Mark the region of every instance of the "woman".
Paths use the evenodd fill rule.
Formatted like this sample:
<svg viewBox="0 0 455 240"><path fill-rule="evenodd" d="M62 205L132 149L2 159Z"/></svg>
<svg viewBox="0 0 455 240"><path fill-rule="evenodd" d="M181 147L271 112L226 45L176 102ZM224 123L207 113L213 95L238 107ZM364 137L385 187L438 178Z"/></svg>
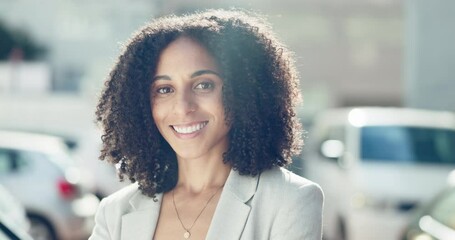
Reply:
<svg viewBox="0 0 455 240"><path fill-rule="evenodd" d="M323 195L319 186L282 168L291 161L291 156L299 152L301 142L300 126L293 110L299 98L298 81L290 54L275 38L264 22L241 11L212 11L180 17L173 16L157 19L136 33L126 46L109 76L97 109L97 118L104 128L102 158L119 165L120 177L126 176L135 183L102 200L95 219L96 225L90 239L321 239L321 226Z"/></svg>

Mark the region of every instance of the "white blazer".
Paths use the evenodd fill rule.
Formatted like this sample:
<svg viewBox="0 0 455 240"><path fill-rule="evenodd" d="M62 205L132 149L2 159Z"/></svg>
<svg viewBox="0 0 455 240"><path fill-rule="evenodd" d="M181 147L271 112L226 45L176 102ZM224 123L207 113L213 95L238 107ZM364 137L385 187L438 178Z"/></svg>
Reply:
<svg viewBox="0 0 455 240"><path fill-rule="evenodd" d="M310 240L320 240L322 236L322 221L323 193L318 185L289 171L282 168L272 168L255 177L239 175L237 171L231 170L221 195L209 228L206 239L211 240L229 240L240 239L245 240L276 239L295 240L299 239ZM162 200L162 194L157 194L157 201L142 194L138 188L138 184L132 184L109 196L102 200L95 217L95 226L89 240L103 240L107 239L118 240L152 240L158 219Z"/></svg>

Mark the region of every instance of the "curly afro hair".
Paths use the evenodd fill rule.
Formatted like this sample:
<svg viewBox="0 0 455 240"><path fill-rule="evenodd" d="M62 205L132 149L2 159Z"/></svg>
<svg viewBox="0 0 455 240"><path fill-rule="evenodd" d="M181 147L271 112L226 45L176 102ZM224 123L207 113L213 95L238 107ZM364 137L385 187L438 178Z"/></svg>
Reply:
<svg viewBox="0 0 455 240"><path fill-rule="evenodd" d="M248 12L236 10L211 10L190 15L162 17L151 22L134 34L125 47L107 78L96 112L97 122L101 124L104 131L102 137L103 147L99 158L119 165L119 176L122 181L126 175L133 183L137 181L142 194L153 197L158 193L169 191L176 186L178 166L175 153L159 132L153 121L149 88L151 86L160 54L167 45L178 38L184 36L195 40L207 49L216 60L222 72L223 84L223 105L231 128L228 134L229 142L228 150L223 154L223 161L242 175L256 175L274 166L284 166L291 162L291 156L299 153L302 144L301 135L301 125L296 117L295 108L300 99L298 79L291 53L275 37L267 23L259 16Z"/></svg>

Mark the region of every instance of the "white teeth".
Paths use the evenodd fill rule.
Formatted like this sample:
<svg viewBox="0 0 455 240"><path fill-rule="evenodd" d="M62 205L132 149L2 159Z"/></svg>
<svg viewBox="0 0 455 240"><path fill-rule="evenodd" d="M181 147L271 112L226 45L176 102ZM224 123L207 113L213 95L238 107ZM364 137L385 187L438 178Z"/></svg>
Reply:
<svg viewBox="0 0 455 240"><path fill-rule="evenodd" d="M183 127L177 126L172 126L175 131L182 134L188 134L193 133L200 130L207 125L207 122L202 122L204 123L200 123L190 126Z"/></svg>

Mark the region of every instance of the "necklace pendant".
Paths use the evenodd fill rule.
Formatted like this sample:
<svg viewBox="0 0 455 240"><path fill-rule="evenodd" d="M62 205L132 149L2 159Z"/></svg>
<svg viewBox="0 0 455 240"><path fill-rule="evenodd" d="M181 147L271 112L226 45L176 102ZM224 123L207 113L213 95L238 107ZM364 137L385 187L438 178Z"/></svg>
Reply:
<svg viewBox="0 0 455 240"><path fill-rule="evenodd" d="M185 239L189 239L191 237L191 233L188 231L186 231L183 235L183 236Z"/></svg>

